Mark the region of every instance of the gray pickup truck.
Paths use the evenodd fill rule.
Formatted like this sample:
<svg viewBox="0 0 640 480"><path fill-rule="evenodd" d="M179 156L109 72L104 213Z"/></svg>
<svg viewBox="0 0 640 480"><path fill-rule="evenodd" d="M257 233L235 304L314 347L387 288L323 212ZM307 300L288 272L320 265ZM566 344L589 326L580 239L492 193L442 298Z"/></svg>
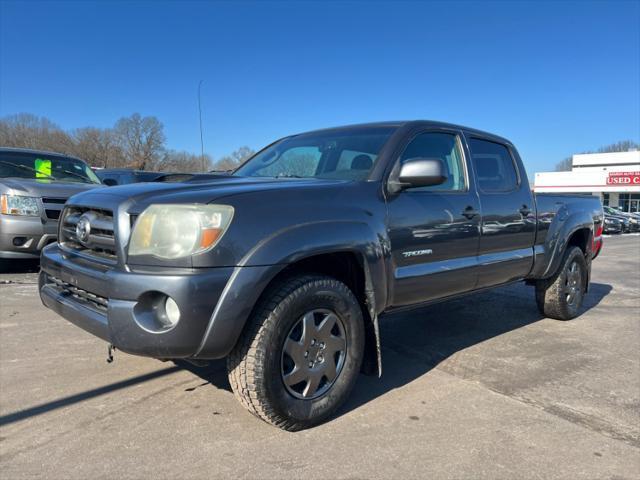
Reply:
<svg viewBox="0 0 640 480"><path fill-rule="evenodd" d="M455 125L424 121L367 124L316 131L287 137L267 146L225 178L194 184L139 184L89 191L69 199L61 216L59 242L42 250L39 292L45 305L75 324L125 352L162 359L186 359L195 362L226 357L230 383L239 401L254 415L285 430L299 430L326 420L346 400L360 371L382 373L378 320L390 312L424 305L520 280L534 286L538 307L545 316L566 321L577 316L588 288L591 263L602 246L603 209L598 198L586 196L533 195L516 148L505 138Z"/></svg>
<svg viewBox="0 0 640 480"><path fill-rule="evenodd" d="M101 185L99 180L85 162L76 158L44 151L7 148L0 148L0 263L14 262L23 259L38 259L42 248L46 245L56 241L59 216L66 201L72 195Z"/></svg>

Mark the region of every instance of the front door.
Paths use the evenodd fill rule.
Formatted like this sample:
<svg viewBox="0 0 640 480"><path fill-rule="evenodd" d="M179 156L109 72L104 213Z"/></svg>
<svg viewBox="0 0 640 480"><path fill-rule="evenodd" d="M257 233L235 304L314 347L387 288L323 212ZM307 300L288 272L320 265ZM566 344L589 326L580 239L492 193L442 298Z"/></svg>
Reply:
<svg viewBox="0 0 640 480"><path fill-rule="evenodd" d="M439 158L448 169L448 177L443 185L406 189L388 198L388 229L391 246L392 268L388 275L393 276L389 284L394 286L390 296L392 306L409 305L445 297L473 289L476 283L475 266L479 243L480 205L468 171L461 139L460 132L438 130L419 133L411 140L397 161L402 162L412 158Z"/></svg>

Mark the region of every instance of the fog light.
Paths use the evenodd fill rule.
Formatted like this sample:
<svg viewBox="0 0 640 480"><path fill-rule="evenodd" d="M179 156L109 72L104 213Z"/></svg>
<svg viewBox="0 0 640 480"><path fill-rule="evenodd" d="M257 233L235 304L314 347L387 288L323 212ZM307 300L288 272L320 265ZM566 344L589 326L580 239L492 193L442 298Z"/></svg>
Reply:
<svg viewBox="0 0 640 480"><path fill-rule="evenodd" d="M171 327L175 326L178 322L180 318L180 312L179 308L177 304L171 297L167 297L165 301L166 325L167 327Z"/></svg>
<svg viewBox="0 0 640 480"><path fill-rule="evenodd" d="M12 242L14 246L19 247L23 246L27 243L28 239L27 237L21 236L17 236L19 237L14 237Z"/></svg>

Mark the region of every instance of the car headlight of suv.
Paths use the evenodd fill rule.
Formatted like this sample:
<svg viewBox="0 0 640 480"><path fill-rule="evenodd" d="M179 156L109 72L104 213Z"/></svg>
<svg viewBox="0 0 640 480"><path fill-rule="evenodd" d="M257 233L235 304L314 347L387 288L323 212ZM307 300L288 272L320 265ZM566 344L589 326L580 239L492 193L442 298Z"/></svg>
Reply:
<svg viewBox="0 0 640 480"><path fill-rule="evenodd" d="M234 211L233 207L225 205L192 205L170 204L154 204L145 209L135 223L131 237L128 252L130 256L143 255L150 255L164 259L176 259L204 252L213 248L220 240L230 225Z"/></svg>
<svg viewBox="0 0 640 480"><path fill-rule="evenodd" d="M40 211L37 197L1 194L0 199L0 211L2 214L22 216L40 216Z"/></svg>

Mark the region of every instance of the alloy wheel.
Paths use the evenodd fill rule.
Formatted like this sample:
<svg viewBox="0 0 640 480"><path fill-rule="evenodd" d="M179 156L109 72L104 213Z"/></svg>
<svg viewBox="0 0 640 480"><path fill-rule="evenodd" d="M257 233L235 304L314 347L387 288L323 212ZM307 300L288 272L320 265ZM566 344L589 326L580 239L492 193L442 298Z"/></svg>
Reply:
<svg viewBox="0 0 640 480"><path fill-rule="evenodd" d="M289 393L297 398L306 400L318 398L328 392L340 374L345 361L347 344L346 331L342 319L335 313L326 309L315 309L306 313L296 322L287 335L282 349L281 368L281 376L284 384Z"/></svg>
<svg viewBox="0 0 640 480"><path fill-rule="evenodd" d="M580 267L577 262L574 261L569 268L566 276L565 289L567 304L573 307L579 304L582 294L582 275Z"/></svg>

